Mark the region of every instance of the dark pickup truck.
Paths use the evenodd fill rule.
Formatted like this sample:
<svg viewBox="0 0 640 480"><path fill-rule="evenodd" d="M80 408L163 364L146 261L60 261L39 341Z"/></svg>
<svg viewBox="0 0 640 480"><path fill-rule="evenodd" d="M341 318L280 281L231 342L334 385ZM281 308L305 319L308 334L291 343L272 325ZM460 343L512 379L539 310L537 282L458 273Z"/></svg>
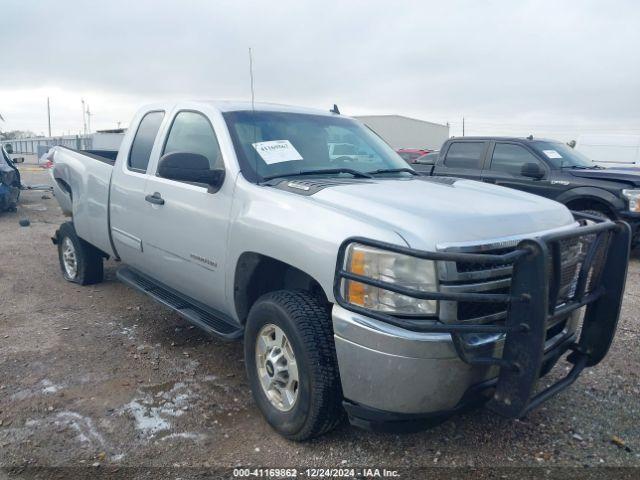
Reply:
<svg viewBox="0 0 640 480"><path fill-rule="evenodd" d="M623 220L631 225L633 233L633 245L637 245L640 238L640 169L606 168L600 167L578 152L561 142L545 139L501 137L465 137L448 139L443 145L438 155L428 155L421 158L421 163L411 166L423 175L467 178L525 191L555 200L566 205L569 209L614 220Z"/></svg>

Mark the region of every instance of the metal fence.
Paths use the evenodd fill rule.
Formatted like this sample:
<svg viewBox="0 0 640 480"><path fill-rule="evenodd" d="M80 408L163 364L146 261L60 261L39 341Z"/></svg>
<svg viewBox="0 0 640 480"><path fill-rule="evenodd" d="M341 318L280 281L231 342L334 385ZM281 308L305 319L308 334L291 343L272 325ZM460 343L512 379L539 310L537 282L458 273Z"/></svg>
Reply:
<svg viewBox="0 0 640 480"><path fill-rule="evenodd" d="M40 156L49 148L55 146L63 146L80 150L87 149L91 149L93 141L91 135L72 135L68 136L28 138L7 140L0 142L1 145L12 145L14 154L32 154Z"/></svg>

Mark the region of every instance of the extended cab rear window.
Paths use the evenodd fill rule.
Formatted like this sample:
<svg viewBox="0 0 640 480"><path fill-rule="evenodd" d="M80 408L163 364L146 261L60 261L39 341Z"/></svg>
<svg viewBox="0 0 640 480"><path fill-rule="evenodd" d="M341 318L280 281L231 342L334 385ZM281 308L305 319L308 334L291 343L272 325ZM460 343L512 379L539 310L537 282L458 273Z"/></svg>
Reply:
<svg viewBox="0 0 640 480"><path fill-rule="evenodd" d="M148 113L142 118L135 136L133 140L128 160L128 167L132 170L144 173L147 169L151 153L156 137L165 114L165 111L154 111Z"/></svg>
<svg viewBox="0 0 640 480"><path fill-rule="evenodd" d="M470 169L481 169L481 164L485 146L485 142L452 142L446 154L444 161L444 165L449 168Z"/></svg>

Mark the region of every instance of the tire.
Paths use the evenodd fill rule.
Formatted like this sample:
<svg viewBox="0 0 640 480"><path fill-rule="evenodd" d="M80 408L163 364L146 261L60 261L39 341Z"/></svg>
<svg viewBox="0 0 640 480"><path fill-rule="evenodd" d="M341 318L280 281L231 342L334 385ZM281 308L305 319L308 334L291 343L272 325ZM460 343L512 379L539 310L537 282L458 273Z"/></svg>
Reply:
<svg viewBox="0 0 640 480"><path fill-rule="evenodd" d="M604 219L614 220L611 216L604 212L600 210L590 209L587 209L583 210L577 210L581 213L582 213Z"/></svg>
<svg viewBox="0 0 640 480"><path fill-rule="evenodd" d="M103 268L103 254L97 249L77 236L72 222L67 222L62 224L56 234L59 260L61 269L63 276L67 281L83 285L87 285L99 283L103 280L104 275ZM68 259L71 254L75 260L75 268L70 268L73 262Z"/></svg>
<svg viewBox="0 0 640 480"><path fill-rule="evenodd" d="M325 306L310 293L298 291L277 291L265 295L256 301L249 313L244 335L245 363L248 377L254 399L267 421L278 433L291 440L302 441L324 434L337 426L345 416L341 405L342 395L330 316ZM276 406L262 385L257 360L263 358L258 352L258 342L274 326L283 332L286 345L291 347L297 366L297 387L295 400L288 410ZM265 366L263 375L269 371Z"/></svg>

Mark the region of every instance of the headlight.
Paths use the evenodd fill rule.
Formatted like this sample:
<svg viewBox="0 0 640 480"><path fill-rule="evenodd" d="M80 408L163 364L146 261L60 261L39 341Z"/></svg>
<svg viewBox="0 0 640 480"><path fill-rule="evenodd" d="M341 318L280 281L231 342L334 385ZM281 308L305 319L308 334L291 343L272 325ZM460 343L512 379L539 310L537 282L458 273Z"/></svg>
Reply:
<svg viewBox="0 0 640 480"><path fill-rule="evenodd" d="M636 212L640 213L640 190L634 189L622 189L622 195L628 200L629 204L629 211Z"/></svg>
<svg viewBox="0 0 640 480"><path fill-rule="evenodd" d="M392 284L425 292L437 292L435 262L363 245L355 242L347 247L344 269L349 272ZM344 280L343 286L344 297L349 303L373 310L397 314L412 315L436 315L438 306L437 301L416 299L384 289L368 285L352 280Z"/></svg>

